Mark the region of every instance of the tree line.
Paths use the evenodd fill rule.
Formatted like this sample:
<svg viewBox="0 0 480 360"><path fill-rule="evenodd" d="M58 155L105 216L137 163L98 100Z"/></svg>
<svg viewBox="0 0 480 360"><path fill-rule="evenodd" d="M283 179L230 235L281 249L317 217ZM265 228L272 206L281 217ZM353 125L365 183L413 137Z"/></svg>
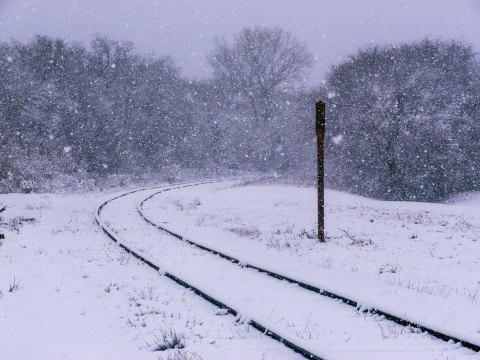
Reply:
<svg viewBox="0 0 480 360"><path fill-rule="evenodd" d="M327 184L332 187L379 198L402 200L439 200L459 191L474 191L478 187L480 70L472 48L460 42L427 40L410 44L366 48L331 69L325 81L314 87L305 84L313 58L307 47L292 34L279 28L256 27L243 29L231 42L219 38L209 56L213 76L203 80L192 80L183 76L171 57L142 56L136 53L132 43L116 41L100 36L94 38L89 46L40 35L25 43L13 41L0 43L0 192L53 190L103 180L115 175L137 176L181 169L208 174L230 171L293 173L313 180L315 169L314 102L319 99L327 101Z"/></svg>
<svg viewBox="0 0 480 360"><path fill-rule="evenodd" d="M437 41L425 40L417 43L382 47L377 46L360 51L343 63L333 68L328 77L327 87L330 93L329 108L331 121L329 151L336 186L364 195L393 200L410 200L433 201L441 200L460 192L480 190L480 66L471 47L456 41Z"/></svg>

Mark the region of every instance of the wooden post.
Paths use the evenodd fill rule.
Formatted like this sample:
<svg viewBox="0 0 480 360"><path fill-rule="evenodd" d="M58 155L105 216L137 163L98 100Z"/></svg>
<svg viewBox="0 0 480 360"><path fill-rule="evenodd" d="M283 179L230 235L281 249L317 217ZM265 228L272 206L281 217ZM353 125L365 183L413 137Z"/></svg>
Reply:
<svg viewBox="0 0 480 360"><path fill-rule="evenodd" d="M317 146L317 179L318 201L318 238L320 242L325 242L324 209L324 148L325 126L325 103L319 100L316 104L316 124Z"/></svg>
<svg viewBox="0 0 480 360"><path fill-rule="evenodd" d="M0 233L0 240L4 240L5 239L5 235L2 233ZM4 206L0 208L0 213L6 210L6 206Z"/></svg>

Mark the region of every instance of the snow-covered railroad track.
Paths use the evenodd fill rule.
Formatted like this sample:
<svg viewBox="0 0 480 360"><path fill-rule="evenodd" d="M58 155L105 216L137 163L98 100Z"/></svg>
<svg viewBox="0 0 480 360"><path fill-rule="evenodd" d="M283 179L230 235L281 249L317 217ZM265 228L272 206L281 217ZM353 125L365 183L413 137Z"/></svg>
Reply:
<svg viewBox="0 0 480 360"><path fill-rule="evenodd" d="M255 271L249 271L236 266L232 267L235 269L225 269L228 267L232 268L231 262L246 265L234 257L189 241L182 236L155 224L150 221L151 224L158 228L179 239L183 240L184 247L183 248L173 244L171 241L168 241L169 245L175 247L174 252L169 252L171 254L188 249L191 253L195 249L200 248L202 253L207 252L207 257L214 254L230 261L226 263L222 260L215 261L214 258L204 259L200 259L201 255L195 254L187 260L198 263L192 266L201 269L209 267L218 267L220 271L211 270L211 274L226 272L230 275L235 272L237 277L242 278L239 274L241 272L249 272L248 276L244 274L244 278L248 278L247 282L252 283L252 277L254 283L258 282L258 289L267 292L270 290L274 291L278 290L287 293L291 296L291 303L296 304L300 303L305 304L305 308L315 310L310 313L305 328L306 329L311 326L315 329L316 324L309 324L311 314L314 319L315 315L319 319L325 319L325 316L330 316L330 318L326 318L325 323L334 326L345 329L349 327L353 329L352 332L358 335L363 333L363 326L362 322L352 318L356 312L350 312L346 311L344 303L348 304L357 307L358 305L356 302L345 297L337 295L333 293L324 291L316 287L290 278L286 276L275 273L250 264L249 263L246 267ZM408 351L413 354L417 355L418 358L426 358L425 348L443 354L444 352L457 351L453 346L441 342L435 341L431 338L420 335L412 335L413 340L408 344L406 346ZM363 320L370 323L369 326L373 322L383 321L383 318L390 317L390 319L402 325L413 327L417 327L419 330L426 331L435 336L447 340L451 339L456 342L460 342L465 346L477 352L479 348L477 345L440 333L417 324L412 324L411 322L392 315L383 313L376 309L376 315L372 314L367 314ZM311 347L303 345L306 341L296 340L296 342L304 343L301 345L296 345L291 341L286 342L284 339L283 331L275 331L278 327L271 331L266 330L266 327L261 325L256 321L249 322L256 328L278 340L283 341L286 345L302 354L306 357L311 359L320 358L320 356L314 354L314 352L319 353L331 352L332 349L318 347L313 347L311 351ZM136 192L139 192L143 190L151 190L155 188L137 190L124 194L105 203L98 209L97 220L104 230L111 238L119 243L121 247L153 268L159 270L160 268L152 261L145 256L140 254L140 252L146 252L143 250L137 251L131 246L126 244L119 238L118 233L108 226L105 225L100 218L100 213L106 204L111 203L112 201ZM174 275L169 271L167 276L181 285L192 289L198 294L217 305L228 310L230 314L238 315L238 311L233 310L233 307L225 305L225 301L218 301L208 295L197 285L193 286L191 281L187 282ZM395 352L404 351L403 346L394 345L392 349L381 348L381 349L374 348L378 356L384 355L381 358L389 358L385 354L392 356ZM154 195L158 193L183 187L199 185L199 183L194 184L181 184L157 190L141 201L143 203ZM219 287L215 282L216 279L208 279L200 281L204 290L207 286L210 289L206 292L210 293ZM281 321L286 322L287 327L293 325L288 322L294 319L295 311L290 311L289 316L285 315L286 321L283 316L274 322L276 324ZM336 315L331 315L329 310L333 310L328 307L332 307L333 302L336 306L333 313L337 312L341 318L337 321L342 326L333 325L331 317L332 318L336 319ZM273 312L267 317L263 316L262 320L264 321L268 320L268 323L271 324L270 318L275 310L273 303L269 309ZM333 298L323 300L317 297L313 298L313 296L318 294L325 295L326 297ZM193 283L197 284L199 279L200 278L190 273L190 279L194 279ZM278 280L284 280L287 284L273 280L266 281L273 277ZM344 351L342 347L340 350L341 355L345 355L349 350ZM361 349L367 353L372 351L373 347L370 345L369 350ZM332 299L341 300L343 303L341 304L332 300ZM173 265L178 265L178 260L172 262ZM345 343L351 340L345 334L346 338ZM321 307L326 308L328 310L322 309L323 310L318 309L318 315L316 310ZM290 289L281 288L281 286L286 286L288 285ZM218 264L218 261L223 262L223 267ZM224 298L222 293L222 296L214 296L217 298ZM141 205L137 207L141 213ZM287 308L282 308L283 311L290 310ZM247 301L254 302L250 297ZM310 292L302 291L305 289L310 290ZM168 253L165 258L165 260L168 260ZM306 315L299 312L297 315ZM343 357L338 355L330 357ZM298 286L292 287L292 283ZM338 348L333 352L339 352ZM265 290L262 285L269 289ZM274 285L275 282L281 285ZM300 338L305 335L300 334ZM417 340L421 340L419 345ZM267 276L260 277L263 275L269 275ZM139 198L138 202L143 198ZM299 286L302 288L300 292ZM351 356L347 356L347 358L351 358ZM310 332L310 337L313 335ZM189 245L195 245L193 247ZM280 302L281 305L285 305ZM367 333L370 331L364 331ZM352 355L350 352L348 355ZM271 293L269 294L271 298ZM354 351L359 351L355 349Z"/></svg>
<svg viewBox="0 0 480 360"><path fill-rule="evenodd" d="M200 184L189 184L160 190L142 200L139 204L137 209L140 215L145 221L158 229L167 233L178 239L209 253L213 254L233 263L238 264L245 268L249 268L258 271L276 279L295 284L307 290L333 299L340 300L346 304L355 307L360 311L373 313L382 316L386 319L401 325L415 328L442 340L458 343L467 348L476 352L480 352L480 345L459 338L431 328L411 320L408 320L375 307L362 308L359 302L350 298L292 278L263 268L259 266L238 259L233 256L212 248L200 244L187 238L186 237L152 221L145 212L143 208L145 203L159 194L184 187L196 186Z"/></svg>
<svg viewBox="0 0 480 360"><path fill-rule="evenodd" d="M114 233L102 220L100 216L103 208L109 203L122 197L138 192L156 188L156 187L152 188L144 188L128 192L108 200L100 205L96 212L96 221L109 238L118 244L123 249L139 260L155 270L160 271L160 267L125 244ZM315 360L324 360L322 358L288 340L264 326L258 322L252 319L248 319L248 322L252 327L266 335L278 341L297 353L308 359ZM221 311L225 311L235 317L241 316L238 311L209 295L198 288L189 284L173 274L166 272L162 272L162 275L170 279L179 285L193 292L207 301L218 307ZM164 190L176 189L188 186L194 186L212 182L210 181L199 183L185 184L165 189Z"/></svg>

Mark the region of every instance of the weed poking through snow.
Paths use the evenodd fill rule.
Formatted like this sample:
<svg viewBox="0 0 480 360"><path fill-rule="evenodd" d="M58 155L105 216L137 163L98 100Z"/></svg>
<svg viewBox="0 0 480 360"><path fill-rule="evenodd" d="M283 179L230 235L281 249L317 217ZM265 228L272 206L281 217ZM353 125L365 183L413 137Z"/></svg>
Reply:
<svg viewBox="0 0 480 360"><path fill-rule="evenodd" d="M18 279L17 281L14 275L13 282L9 283L9 292L12 293L18 290L20 285L20 281Z"/></svg>
<svg viewBox="0 0 480 360"><path fill-rule="evenodd" d="M192 352L194 353L186 351L176 350L173 352L168 354L167 358L166 359L162 357L158 356L158 360L202 360L202 359L196 352Z"/></svg>
<svg viewBox="0 0 480 360"><path fill-rule="evenodd" d="M235 234L238 236L243 237L254 239L258 238L261 234L260 230L254 226L250 227L242 226L239 226L235 227L231 227L225 230L227 230Z"/></svg>
<svg viewBox="0 0 480 360"><path fill-rule="evenodd" d="M185 346L185 335L173 329L168 330L161 330L159 335L155 334L154 333L153 338L152 343L145 342L151 351L164 351L170 349L183 349Z"/></svg>
<svg viewBox="0 0 480 360"><path fill-rule="evenodd" d="M10 231L14 231L18 233L21 227L26 223L34 224L37 220L34 218L30 218L22 216L17 216L8 220L6 224L7 227Z"/></svg>
<svg viewBox="0 0 480 360"><path fill-rule="evenodd" d="M392 274L396 273L401 270L401 266L397 263L393 264L387 263L383 265L378 269L379 274L388 273L392 273Z"/></svg>

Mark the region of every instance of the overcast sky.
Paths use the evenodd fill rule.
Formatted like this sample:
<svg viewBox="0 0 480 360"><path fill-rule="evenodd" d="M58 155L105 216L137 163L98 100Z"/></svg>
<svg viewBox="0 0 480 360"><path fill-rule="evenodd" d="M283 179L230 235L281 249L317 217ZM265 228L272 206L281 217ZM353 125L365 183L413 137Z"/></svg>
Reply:
<svg viewBox="0 0 480 360"><path fill-rule="evenodd" d="M315 66L312 71L311 82L320 82L329 67L357 49L371 43L393 43L432 37L453 38L472 43L476 50L480 52L480 0L156 0L0 0L0 40L16 39L27 40L37 33L53 35L88 43L94 33L105 34L114 39L134 41L137 51L172 55L185 74L197 77L208 77L209 71L205 57L214 44L214 37L224 35L229 38L243 27L256 25L279 26L289 30L306 43L315 56Z"/></svg>

